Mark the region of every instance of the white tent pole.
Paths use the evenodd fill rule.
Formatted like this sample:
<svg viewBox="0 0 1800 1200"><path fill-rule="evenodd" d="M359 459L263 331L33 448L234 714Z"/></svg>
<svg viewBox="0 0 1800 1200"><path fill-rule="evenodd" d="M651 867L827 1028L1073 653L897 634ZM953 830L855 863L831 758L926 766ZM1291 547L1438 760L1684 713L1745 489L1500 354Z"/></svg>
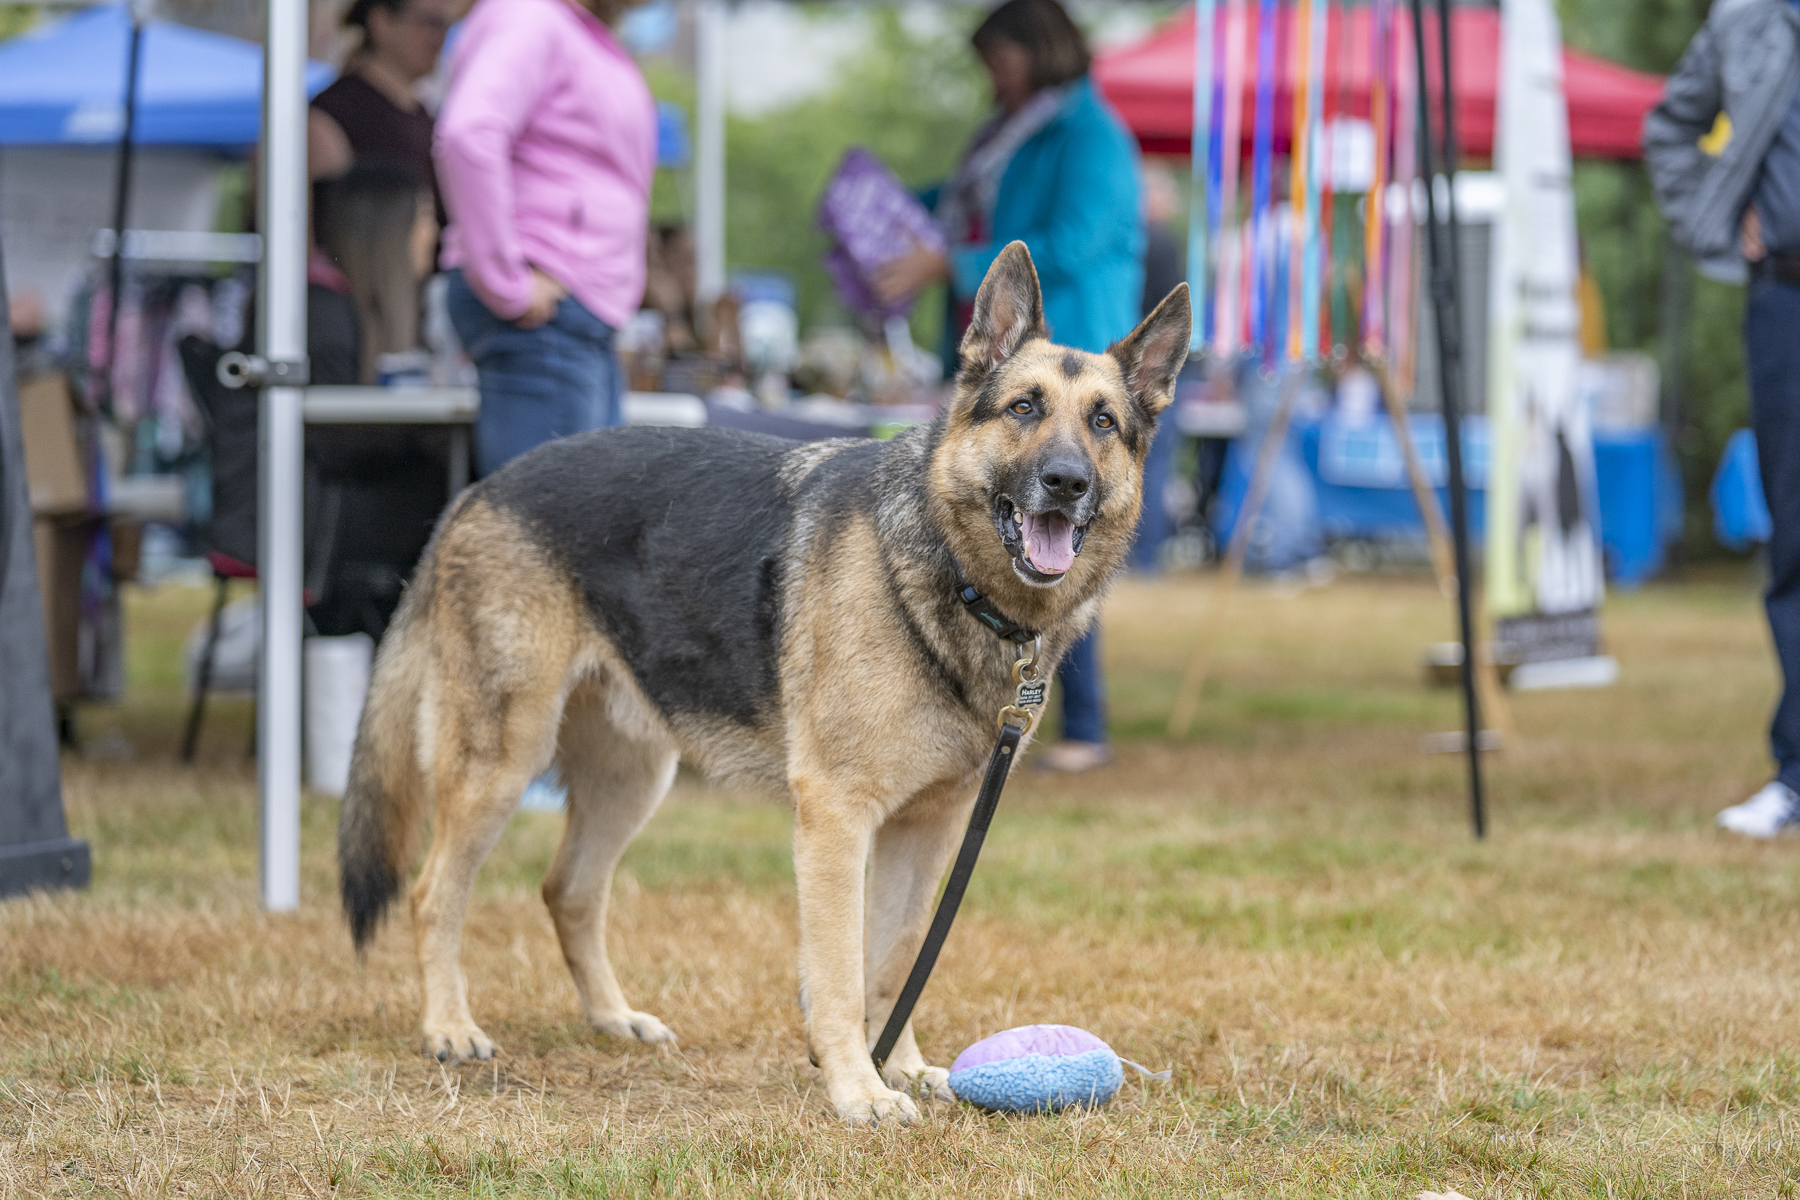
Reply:
<svg viewBox="0 0 1800 1200"><path fill-rule="evenodd" d="M258 691L257 729L261 812L261 899L268 912L293 911L299 904L301 650L303 569L302 480L303 433L301 407L306 349L306 230L308 199L305 140L307 0L268 0L260 190L260 224L265 246L259 293L259 344L273 375L286 383L262 390L259 469L260 505L258 564L263 632Z"/></svg>
<svg viewBox="0 0 1800 1200"><path fill-rule="evenodd" d="M697 101L695 231L698 300L705 308L725 290L725 124L727 72L726 49L728 14L725 0L696 0Z"/></svg>

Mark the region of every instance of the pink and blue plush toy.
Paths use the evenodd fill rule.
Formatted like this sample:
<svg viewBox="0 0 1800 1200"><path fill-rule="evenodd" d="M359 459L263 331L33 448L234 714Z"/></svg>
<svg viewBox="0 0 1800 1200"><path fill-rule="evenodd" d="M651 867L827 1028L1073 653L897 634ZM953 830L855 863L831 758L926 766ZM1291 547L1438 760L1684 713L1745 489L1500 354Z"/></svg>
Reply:
<svg viewBox="0 0 1800 1200"><path fill-rule="evenodd" d="M984 1109L999 1112L1056 1112L1075 1105L1095 1107L1111 1099L1123 1083L1122 1060L1105 1042L1087 1031L1064 1025L1042 1024L1012 1028L978 1041L963 1051L953 1063L947 1082L958 1098Z"/></svg>

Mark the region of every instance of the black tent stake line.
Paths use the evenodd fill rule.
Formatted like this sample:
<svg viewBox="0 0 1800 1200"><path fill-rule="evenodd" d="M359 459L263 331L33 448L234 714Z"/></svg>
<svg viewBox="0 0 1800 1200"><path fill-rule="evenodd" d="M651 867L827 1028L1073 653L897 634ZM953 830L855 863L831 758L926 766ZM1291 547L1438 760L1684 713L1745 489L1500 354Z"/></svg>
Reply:
<svg viewBox="0 0 1800 1200"><path fill-rule="evenodd" d="M110 413L115 406L112 391L117 352L117 329L122 300L124 241L134 160L134 146L143 26L133 6L128 3L131 25L125 86L123 128L119 147L112 221L114 236L109 266L109 296L106 333L105 375L99 393L105 412Z"/></svg>
<svg viewBox="0 0 1800 1200"><path fill-rule="evenodd" d="M1466 714L1466 741L1472 824L1476 839L1485 838L1486 824L1479 740L1481 721L1475 681L1476 651L1471 605L1467 507L1461 447L1462 383L1459 234L1454 191L1456 151L1449 0L1438 0L1443 177L1445 184L1447 222L1441 227L1438 219L1434 159L1422 0L1411 0L1419 109L1419 154L1425 194L1434 324L1437 338L1441 401L1444 423L1462 655L1460 673Z"/></svg>

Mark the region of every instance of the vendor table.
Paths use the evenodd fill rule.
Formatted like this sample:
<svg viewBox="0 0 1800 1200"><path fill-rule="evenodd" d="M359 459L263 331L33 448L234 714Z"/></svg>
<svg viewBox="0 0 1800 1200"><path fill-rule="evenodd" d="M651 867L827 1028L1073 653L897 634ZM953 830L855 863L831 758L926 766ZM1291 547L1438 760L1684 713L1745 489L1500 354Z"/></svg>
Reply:
<svg viewBox="0 0 1800 1200"><path fill-rule="evenodd" d="M368 424L411 425L424 424L449 426L449 495L456 496L471 479L471 430L480 408L479 391L474 387L440 386L409 387L317 386L307 388L302 405L303 422L316 425ZM675 393L630 392L624 397L623 414L627 424L697 426L707 424L707 408L698 396Z"/></svg>
<svg viewBox="0 0 1800 1200"><path fill-rule="evenodd" d="M1243 433L1248 423L1246 410L1242 402L1181 399L1173 407L1174 422L1178 430L1187 437L1233 439Z"/></svg>

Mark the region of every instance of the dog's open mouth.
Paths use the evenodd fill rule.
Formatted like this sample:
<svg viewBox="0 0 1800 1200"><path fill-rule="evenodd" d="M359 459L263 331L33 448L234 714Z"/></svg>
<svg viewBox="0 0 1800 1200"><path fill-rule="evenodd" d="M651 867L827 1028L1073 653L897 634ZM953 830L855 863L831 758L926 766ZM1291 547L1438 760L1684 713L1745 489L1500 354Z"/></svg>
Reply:
<svg viewBox="0 0 1800 1200"><path fill-rule="evenodd" d="M1076 525L1065 513L1054 509L1036 513L1022 511L1009 497L1001 496L996 501L995 521L1005 546L1014 559L1015 568L1031 582L1055 583L1070 569L1082 546L1087 530L1086 525Z"/></svg>

